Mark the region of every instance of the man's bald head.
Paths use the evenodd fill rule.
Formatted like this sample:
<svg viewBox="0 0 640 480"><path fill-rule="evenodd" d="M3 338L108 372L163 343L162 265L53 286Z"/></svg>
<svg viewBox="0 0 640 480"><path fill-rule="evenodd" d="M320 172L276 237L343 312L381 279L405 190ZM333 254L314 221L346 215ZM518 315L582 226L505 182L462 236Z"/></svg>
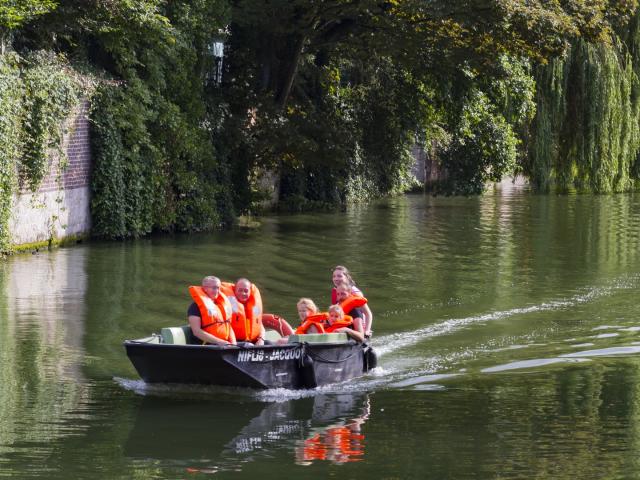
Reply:
<svg viewBox="0 0 640 480"><path fill-rule="evenodd" d="M246 303L250 296L252 283L248 279L244 278L241 278L236 281L235 285L234 290L235 295L239 302Z"/></svg>

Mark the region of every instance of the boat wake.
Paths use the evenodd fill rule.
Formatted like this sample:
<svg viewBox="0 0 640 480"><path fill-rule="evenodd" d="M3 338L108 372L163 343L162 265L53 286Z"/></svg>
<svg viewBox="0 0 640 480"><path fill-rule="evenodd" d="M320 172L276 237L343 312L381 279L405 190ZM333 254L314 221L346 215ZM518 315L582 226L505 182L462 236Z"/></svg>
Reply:
<svg viewBox="0 0 640 480"><path fill-rule="evenodd" d="M618 279L608 286L590 288L567 299L552 300L540 304L487 313L468 317L447 320L431 325L426 326L410 332L400 332L375 338L373 345L379 357L419 343L427 339L452 333L470 325L484 323L516 316L548 311L562 310L572 308L580 304L584 304L608 295L617 290L635 288L639 276L633 276L632 278Z"/></svg>
<svg viewBox="0 0 640 480"><path fill-rule="evenodd" d="M451 334L471 326L512 317L548 311L564 311L614 295L619 291L637 288L640 278L640 274L614 279L608 285L588 288L568 298L552 300L538 304L455 319L451 319L417 329L413 331L375 337L373 344L379 357L384 357L382 365L388 378L381 388L408 388L420 390L436 390L443 388L438 381L470 374L487 374L585 362L599 356L607 357L636 355L640 354L640 342L633 342L640 326L618 325L605 325L593 328L582 338L555 339L550 342L533 343L539 332L526 332L487 343L466 346L460 349L432 356L396 355L404 350L435 337ZM498 361L492 366L486 367L487 360L503 358L505 351L513 351L514 355L505 363ZM613 346L600 344L615 339L619 341ZM482 357L484 366L472 366ZM536 357L541 353L552 353L548 356ZM614 330L602 333L601 330ZM509 344L503 345L505 339Z"/></svg>

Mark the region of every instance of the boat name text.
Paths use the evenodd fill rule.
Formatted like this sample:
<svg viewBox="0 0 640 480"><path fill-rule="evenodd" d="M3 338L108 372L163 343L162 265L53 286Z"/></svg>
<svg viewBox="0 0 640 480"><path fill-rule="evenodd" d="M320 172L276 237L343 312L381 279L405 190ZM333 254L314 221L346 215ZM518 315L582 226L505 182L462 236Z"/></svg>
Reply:
<svg viewBox="0 0 640 480"><path fill-rule="evenodd" d="M259 362L281 360L285 360L300 359L302 352L302 348L297 348L293 349L275 349L270 351L268 350L243 350L238 353L237 362Z"/></svg>

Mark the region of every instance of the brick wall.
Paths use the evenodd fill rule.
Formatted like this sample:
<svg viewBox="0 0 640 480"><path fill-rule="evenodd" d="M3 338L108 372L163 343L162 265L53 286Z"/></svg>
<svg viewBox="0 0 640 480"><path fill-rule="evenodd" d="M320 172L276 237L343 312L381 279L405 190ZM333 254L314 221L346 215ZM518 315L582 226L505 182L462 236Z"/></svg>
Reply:
<svg viewBox="0 0 640 480"><path fill-rule="evenodd" d="M56 191L61 187L65 190L90 186L91 154L90 150L88 112L89 103L85 101L80 106L69 118L65 123L65 134L63 138L63 148L67 156L67 166L62 172L62 177L59 182L60 169L57 152L52 151L49 163L48 171L37 193ZM23 187L20 193L29 193L28 188Z"/></svg>
<svg viewBox="0 0 640 480"><path fill-rule="evenodd" d="M64 126L65 132L62 143L62 148L66 153L66 168L60 169L60 157L56 149L50 152L48 172L37 192L33 193L27 188L21 188L14 196L9 228L14 246L47 241L52 238L59 240L72 236L89 234L91 223L89 210L90 192L91 156L89 137L88 102L84 100L75 111L71 112Z"/></svg>

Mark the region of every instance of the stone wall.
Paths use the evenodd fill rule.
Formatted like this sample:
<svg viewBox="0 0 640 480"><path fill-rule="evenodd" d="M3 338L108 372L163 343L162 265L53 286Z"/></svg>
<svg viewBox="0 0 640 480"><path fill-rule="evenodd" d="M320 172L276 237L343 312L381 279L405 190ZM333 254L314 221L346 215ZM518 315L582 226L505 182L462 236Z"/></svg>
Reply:
<svg viewBox="0 0 640 480"><path fill-rule="evenodd" d="M412 169L412 173L416 178L425 188L428 191L432 190L437 183L446 179L446 171L442 168L437 160L434 147L429 151L425 150L423 146L415 144L412 149L412 154L415 160Z"/></svg>
<svg viewBox="0 0 640 480"><path fill-rule="evenodd" d="M420 183L424 185L426 180L426 172L425 167L426 153L424 149L421 145L415 144L412 148L412 155L415 161L414 162L411 172Z"/></svg>
<svg viewBox="0 0 640 480"><path fill-rule="evenodd" d="M89 205L90 199L91 156L89 139L88 102L84 101L66 122L62 148L66 153L66 159L53 152L50 157L49 170L38 191L34 193L24 188L14 194L9 229L13 245L17 248L29 244L63 240L69 238L85 236L89 233L91 225Z"/></svg>

